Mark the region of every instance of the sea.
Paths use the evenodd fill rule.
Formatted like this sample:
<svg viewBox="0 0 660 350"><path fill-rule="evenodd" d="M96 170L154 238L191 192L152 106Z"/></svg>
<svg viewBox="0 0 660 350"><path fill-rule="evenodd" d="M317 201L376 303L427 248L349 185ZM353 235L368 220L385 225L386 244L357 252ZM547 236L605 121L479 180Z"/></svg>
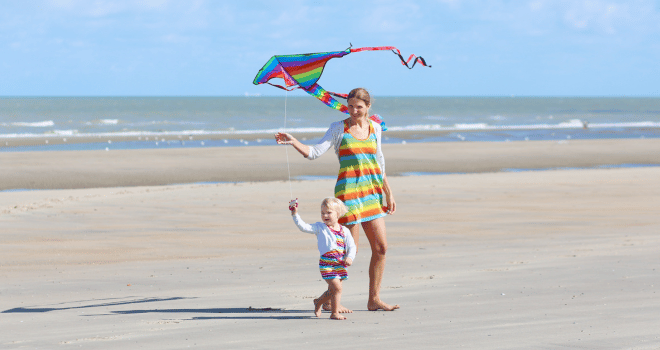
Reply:
<svg viewBox="0 0 660 350"><path fill-rule="evenodd" d="M291 96L174 97L0 97L0 152L135 149L151 148L232 147L275 145L273 137L263 137L282 130L292 133L316 133L319 137L306 139L306 143L313 143L326 131L331 122L344 119L345 115L324 105L311 96ZM388 128L383 137L384 143L431 142L510 142L514 141L634 138L660 138L660 97L506 97L376 97L370 112L381 115ZM14 142L19 139L30 140L29 144Z"/></svg>

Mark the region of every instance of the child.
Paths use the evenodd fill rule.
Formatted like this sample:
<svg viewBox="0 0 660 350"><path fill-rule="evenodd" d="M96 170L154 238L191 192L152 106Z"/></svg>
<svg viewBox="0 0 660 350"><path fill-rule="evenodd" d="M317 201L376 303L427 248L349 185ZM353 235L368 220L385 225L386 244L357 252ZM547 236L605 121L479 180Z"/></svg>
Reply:
<svg viewBox="0 0 660 350"><path fill-rule="evenodd" d="M330 301L331 307L331 319L342 320L346 318L339 313L339 309L342 287L342 281L348 278L345 267L351 266L356 254L356 246L349 230L338 223L338 219L348 212L348 209L342 201L336 198L330 197L323 200L321 207L322 222L317 222L311 225L304 222L297 213L297 201L291 201L289 207L295 223L301 231L317 235L318 248L321 255L319 263L320 272L323 278L328 284L328 289L315 302L315 316L320 317L323 304Z"/></svg>

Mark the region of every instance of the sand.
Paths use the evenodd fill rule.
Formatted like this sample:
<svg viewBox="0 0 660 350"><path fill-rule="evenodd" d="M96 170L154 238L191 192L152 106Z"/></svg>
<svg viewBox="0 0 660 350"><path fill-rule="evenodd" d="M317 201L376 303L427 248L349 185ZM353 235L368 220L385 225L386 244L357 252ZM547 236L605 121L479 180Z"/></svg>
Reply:
<svg viewBox="0 0 660 350"><path fill-rule="evenodd" d="M410 153L410 145L390 145L386 151L391 182L399 210L387 219L389 250L382 295L384 301L402 305L396 312L366 312L369 247L364 235L344 288L343 303L355 311L345 322L313 317L312 300L326 288L318 272L315 238L296 230L286 207L291 192L300 199L302 218L317 221L320 199L333 193L334 180L300 181L269 181L270 172L280 171L273 156L283 149L252 147L214 150L221 155L188 150L123 152L123 168L113 172L104 189L94 185L94 174L119 164L96 159L107 153L82 152L21 153L1 153L3 185L8 177L5 164L10 164L14 174L29 174L34 184L72 184L59 190L0 192L0 349L68 348L103 349L130 348L165 349L269 348L326 348L349 345L357 348L598 349L660 349L660 291L660 217L660 167L494 172L497 168L572 167L618 157L620 164L657 160L657 140L599 140L562 143L439 144L428 153ZM220 180L185 176L175 182L178 166L168 172L167 159L174 165L185 159L209 173L235 172L249 178L263 162L267 174L244 183L189 184L193 182ZM316 165L336 172L336 160L329 155L313 163L300 158L291 171L296 175ZM470 174L395 176L406 171L459 172L460 166L479 168ZM165 183L188 182L184 185L154 185L146 168L155 168ZM36 175L42 160L60 164L58 171ZM463 159L440 150L462 152ZM551 152L552 147L560 147L567 152ZM150 186L132 186L142 180ZM251 155L250 163L239 155Z"/></svg>
<svg viewBox="0 0 660 350"><path fill-rule="evenodd" d="M26 152L0 152L0 190L15 189L61 189L163 185L204 182L226 182L279 181L288 179L287 154L290 161L290 172L294 179L312 176L335 177L338 170L338 161L332 150L317 160L311 161L305 159L291 148L287 151L283 146L263 146L259 147L244 147L94 151ZM579 168L629 164L660 164L660 139L624 139L616 140L533 141L525 142L454 142L432 143L383 144L383 151L386 157L386 172L390 177L415 172L438 173L467 173L496 172L509 169L540 169L574 167Z"/></svg>

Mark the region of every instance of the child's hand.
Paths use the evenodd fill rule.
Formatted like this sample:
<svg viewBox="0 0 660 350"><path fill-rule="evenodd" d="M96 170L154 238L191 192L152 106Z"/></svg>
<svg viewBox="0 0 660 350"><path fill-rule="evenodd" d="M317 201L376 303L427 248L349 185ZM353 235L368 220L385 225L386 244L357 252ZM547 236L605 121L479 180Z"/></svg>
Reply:
<svg viewBox="0 0 660 350"><path fill-rule="evenodd" d="M291 200L289 203L289 210L290 210L292 215L295 215L297 212L298 203L297 202L297 197L295 200Z"/></svg>
<svg viewBox="0 0 660 350"><path fill-rule="evenodd" d="M344 261L344 266L346 266L347 267L352 265L353 260L350 258L346 258Z"/></svg>

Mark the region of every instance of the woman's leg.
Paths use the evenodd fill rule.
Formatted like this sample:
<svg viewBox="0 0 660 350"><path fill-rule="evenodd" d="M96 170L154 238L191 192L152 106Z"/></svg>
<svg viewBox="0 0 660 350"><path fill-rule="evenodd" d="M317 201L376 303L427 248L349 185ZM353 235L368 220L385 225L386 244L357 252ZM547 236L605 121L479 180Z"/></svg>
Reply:
<svg viewBox="0 0 660 350"><path fill-rule="evenodd" d="M349 225L345 225L350 231L353 239L355 243L356 247L357 250L355 251L359 250L358 244L359 240L359 225L357 224L351 224Z"/></svg>
<svg viewBox="0 0 660 350"><path fill-rule="evenodd" d="M398 305L391 306L383 302L380 298L380 294L381 284L385 267L387 246L386 231L384 218L382 217L371 221L362 223L363 229L369 241L372 253L369 270L369 291L368 310L373 311L380 310L391 311L399 308Z"/></svg>

